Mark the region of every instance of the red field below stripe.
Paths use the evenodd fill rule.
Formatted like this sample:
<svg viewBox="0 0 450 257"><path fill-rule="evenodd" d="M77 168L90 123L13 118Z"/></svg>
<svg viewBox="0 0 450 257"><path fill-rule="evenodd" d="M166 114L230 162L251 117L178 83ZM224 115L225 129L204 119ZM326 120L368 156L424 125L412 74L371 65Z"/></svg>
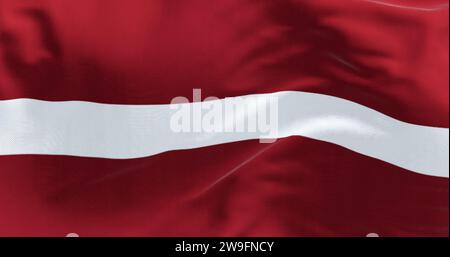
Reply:
<svg viewBox="0 0 450 257"><path fill-rule="evenodd" d="M147 158L131 160L114 160L53 156L0 156L0 197L0 235L63 236L71 232L77 233L81 236L356 236L364 236L371 232L386 236L448 236L448 179L416 174L328 143L296 137L279 140L274 144L261 144L257 141L249 141L191 150L170 152Z"/></svg>

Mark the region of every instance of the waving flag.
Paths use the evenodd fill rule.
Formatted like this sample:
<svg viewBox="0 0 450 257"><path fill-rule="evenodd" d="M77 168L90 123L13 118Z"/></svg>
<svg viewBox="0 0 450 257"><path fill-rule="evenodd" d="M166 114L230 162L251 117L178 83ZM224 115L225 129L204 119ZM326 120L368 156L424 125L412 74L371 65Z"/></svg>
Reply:
<svg viewBox="0 0 450 257"><path fill-rule="evenodd" d="M261 0L169 0L90 0L68 1L46 0L0 0L0 236L194 236L448 236L449 112L448 1L398 0Z"/></svg>

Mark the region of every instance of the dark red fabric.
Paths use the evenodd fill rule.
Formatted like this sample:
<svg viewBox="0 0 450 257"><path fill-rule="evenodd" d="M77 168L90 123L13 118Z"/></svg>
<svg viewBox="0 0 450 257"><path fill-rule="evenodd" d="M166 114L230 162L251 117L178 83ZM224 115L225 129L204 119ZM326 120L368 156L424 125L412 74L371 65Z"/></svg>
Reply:
<svg viewBox="0 0 450 257"><path fill-rule="evenodd" d="M174 151L151 157L133 160L111 160L70 157L38 156L0 156L1 206L0 235L63 236L72 231L82 236L302 236L364 236L370 233L377 233L382 236L448 236L448 179L416 174L372 158L366 157L337 146L313 140L295 137L279 140L273 144L261 144L257 141L241 142L192 150Z"/></svg>
<svg viewBox="0 0 450 257"><path fill-rule="evenodd" d="M296 90L328 94L351 100L407 122L431 126L448 127L448 67L448 2L443 1L285 0L276 1L232 0L154 0L103 1L99 0L62 1L52 0L0 0L0 99L31 98L56 101L79 100L108 103L143 104L167 103L176 96L190 97L193 88L203 88L203 95L220 97L286 90ZM98 235L118 236L213 235L361 236L373 232L386 236L448 236L448 179L419 175L330 144L302 138L287 138L270 145L249 141L192 150L171 152L136 160L112 160L56 156L0 156L0 235L43 235L63 236L71 231L83 236ZM203 194L196 195L235 168L239 168Z"/></svg>

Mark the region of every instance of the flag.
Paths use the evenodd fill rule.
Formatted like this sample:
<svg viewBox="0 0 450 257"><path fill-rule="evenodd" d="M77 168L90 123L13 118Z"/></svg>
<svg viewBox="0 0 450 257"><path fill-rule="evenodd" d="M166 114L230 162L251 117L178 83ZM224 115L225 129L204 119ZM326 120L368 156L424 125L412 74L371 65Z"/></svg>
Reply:
<svg viewBox="0 0 450 257"><path fill-rule="evenodd" d="M398 0L261 0L190 0L68 1L46 0L0 0L0 236L368 236L448 236L449 112L448 1Z"/></svg>

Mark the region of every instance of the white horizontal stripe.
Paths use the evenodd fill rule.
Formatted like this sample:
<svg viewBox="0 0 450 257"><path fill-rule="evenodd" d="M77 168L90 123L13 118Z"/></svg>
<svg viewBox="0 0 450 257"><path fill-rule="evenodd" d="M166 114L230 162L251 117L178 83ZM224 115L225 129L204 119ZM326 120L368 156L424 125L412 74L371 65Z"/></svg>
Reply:
<svg viewBox="0 0 450 257"><path fill-rule="evenodd" d="M176 112L167 105L122 105L102 104L78 101L52 102L29 99L0 100L0 155L31 154L63 155L120 159L135 158L149 156L171 150L188 149L259 138L262 134L254 133L209 133L205 132L195 133L175 133L170 128L170 117ZM342 99L325 95L289 91L270 94L251 95L246 98L260 98L279 97L279 125L277 138L299 135L336 144L345 147L361 154L373 157L412 171L433 176L449 177L449 129L415 125L399 121L364 106ZM239 109L240 115L246 115L243 111ZM188 103L194 105L200 103Z"/></svg>

